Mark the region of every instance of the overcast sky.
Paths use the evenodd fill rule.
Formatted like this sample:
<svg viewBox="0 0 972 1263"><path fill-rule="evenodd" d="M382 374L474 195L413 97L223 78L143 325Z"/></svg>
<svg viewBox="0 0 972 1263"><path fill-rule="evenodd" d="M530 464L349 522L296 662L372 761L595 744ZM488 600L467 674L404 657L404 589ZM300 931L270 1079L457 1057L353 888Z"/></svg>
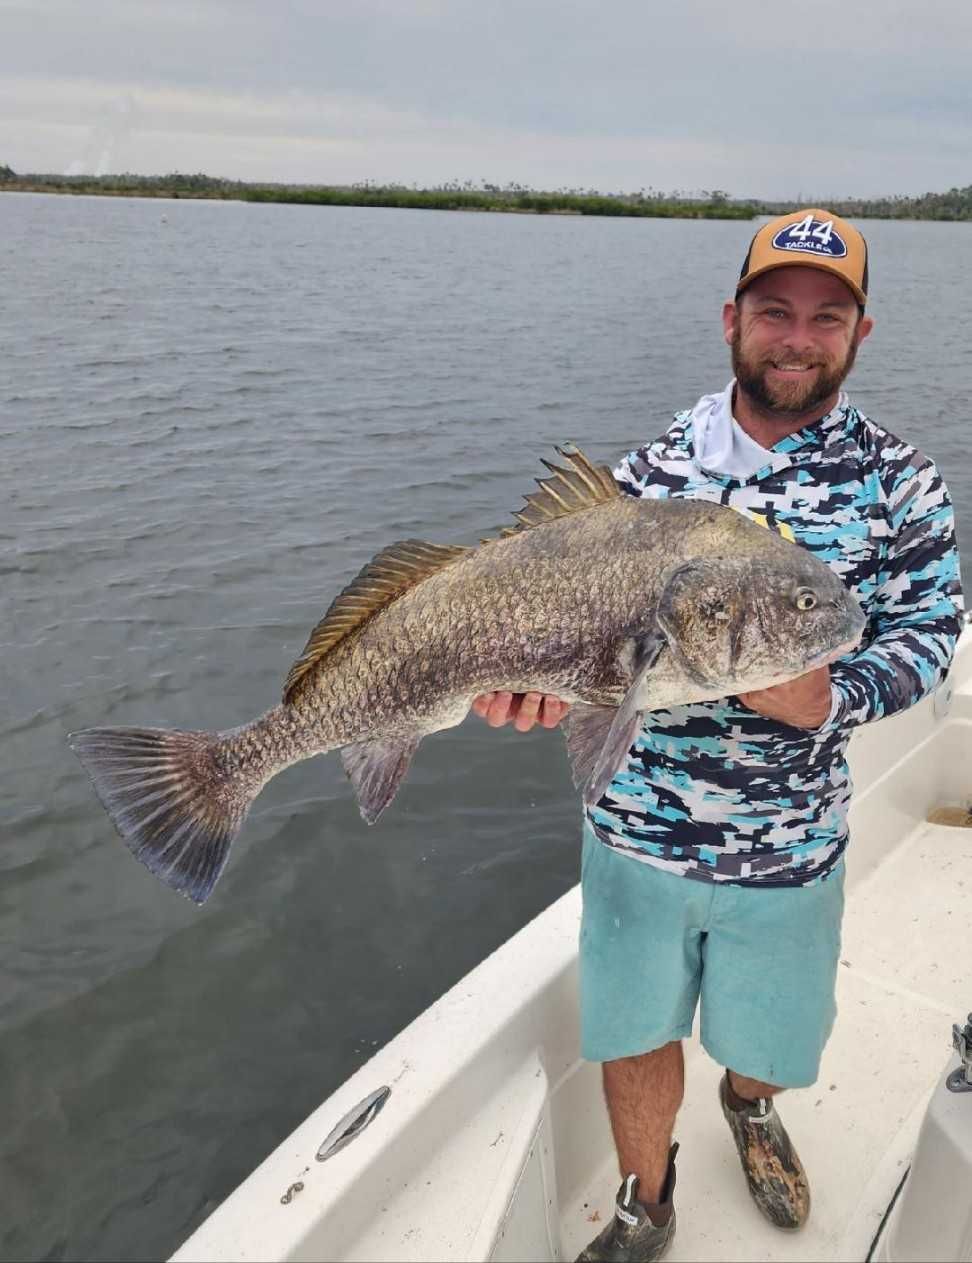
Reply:
<svg viewBox="0 0 972 1263"><path fill-rule="evenodd" d="M36 0L0 0L0 161L19 171L199 171L240 179L334 183L368 180L430 185L455 179L614 191L726 189L733 196L796 198L922 192L972 184L972 5L966 0L792 0L774 4L759 0L577 0Z"/></svg>

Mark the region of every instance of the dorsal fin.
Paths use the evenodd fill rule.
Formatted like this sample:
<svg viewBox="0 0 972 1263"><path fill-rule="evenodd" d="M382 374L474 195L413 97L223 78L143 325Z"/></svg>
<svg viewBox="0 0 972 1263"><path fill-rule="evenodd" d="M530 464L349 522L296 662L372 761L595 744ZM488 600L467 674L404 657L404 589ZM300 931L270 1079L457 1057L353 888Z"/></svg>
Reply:
<svg viewBox="0 0 972 1263"><path fill-rule="evenodd" d="M588 509L620 497L621 492L608 466L596 466L574 445L569 443L555 450L570 463L569 468L563 468L543 459L541 463L553 474L550 478L536 479L539 490L525 497L525 507L514 514L519 525L503 528L500 536L507 536L579 511Z"/></svg>
<svg viewBox="0 0 972 1263"><path fill-rule="evenodd" d="M419 540L398 541L379 552L341 592L312 632L302 653L290 669L284 688L283 701L290 702L295 687L305 674L332 649L376 613L430 574L450 564L471 550L465 547L438 545Z"/></svg>

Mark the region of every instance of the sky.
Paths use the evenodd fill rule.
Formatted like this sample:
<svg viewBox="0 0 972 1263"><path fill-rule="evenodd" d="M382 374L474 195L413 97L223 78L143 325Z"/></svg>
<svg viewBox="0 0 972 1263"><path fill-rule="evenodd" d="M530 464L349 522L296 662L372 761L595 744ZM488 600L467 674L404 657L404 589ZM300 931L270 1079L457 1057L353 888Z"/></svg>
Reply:
<svg viewBox="0 0 972 1263"><path fill-rule="evenodd" d="M764 0L413 0L0 0L0 160L19 172L200 172L232 179L308 183L396 182L420 186L466 181L635 192L640 188L689 193L720 188L734 197L804 200L918 193L972 185L972 5L966 0L806 0L769 3Z"/></svg>

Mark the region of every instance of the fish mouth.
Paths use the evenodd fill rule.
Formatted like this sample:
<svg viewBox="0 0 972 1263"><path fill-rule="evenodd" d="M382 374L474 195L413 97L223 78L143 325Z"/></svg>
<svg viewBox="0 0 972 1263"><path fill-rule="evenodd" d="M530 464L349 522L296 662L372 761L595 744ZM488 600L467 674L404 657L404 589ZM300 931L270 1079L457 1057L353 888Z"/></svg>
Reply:
<svg viewBox="0 0 972 1263"><path fill-rule="evenodd" d="M856 647L861 639L861 632L854 636L835 648L817 655L809 660L806 669L809 671L832 663Z"/></svg>

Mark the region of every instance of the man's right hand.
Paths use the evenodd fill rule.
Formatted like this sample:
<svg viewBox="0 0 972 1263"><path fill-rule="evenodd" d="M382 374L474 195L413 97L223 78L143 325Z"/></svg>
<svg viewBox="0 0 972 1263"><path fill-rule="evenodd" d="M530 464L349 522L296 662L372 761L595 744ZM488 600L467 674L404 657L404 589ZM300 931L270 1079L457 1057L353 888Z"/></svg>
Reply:
<svg viewBox="0 0 972 1263"><path fill-rule="evenodd" d="M554 696L533 692L518 694L507 692L495 692L481 695L474 699L471 709L493 727L499 727L512 722L518 731L526 732L538 723L549 729L556 727L568 712L571 705Z"/></svg>

